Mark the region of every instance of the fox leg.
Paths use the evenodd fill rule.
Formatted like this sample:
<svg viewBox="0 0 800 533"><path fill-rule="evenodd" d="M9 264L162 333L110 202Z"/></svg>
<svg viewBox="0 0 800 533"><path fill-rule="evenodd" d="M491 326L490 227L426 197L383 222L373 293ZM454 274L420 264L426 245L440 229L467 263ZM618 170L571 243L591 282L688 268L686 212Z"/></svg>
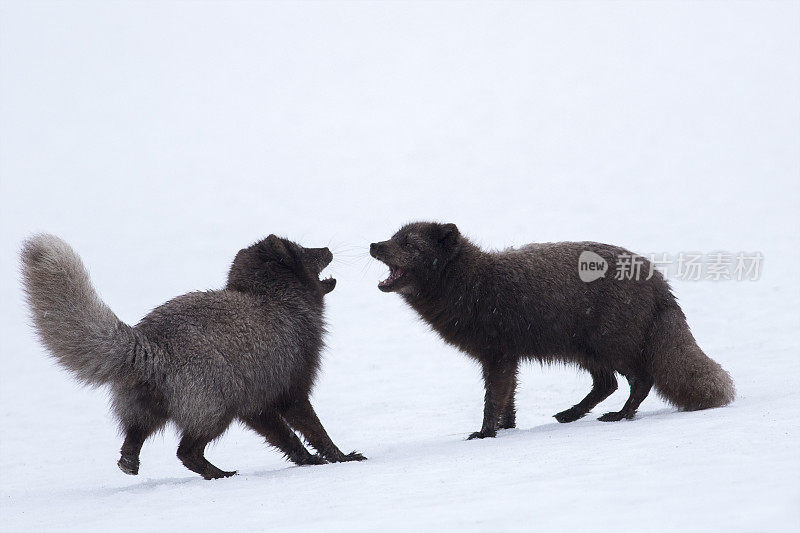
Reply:
<svg viewBox="0 0 800 533"><path fill-rule="evenodd" d="M330 462L361 461L367 459L361 454L354 451L345 455L332 441L318 418L308 398L304 398L284 407L281 413L283 417L290 426L301 433L309 444L318 451L320 455Z"/></svg>
<svg viewBox="0 0 800 533"><path fill-rule="evenodd" d="M177 452L177 458L190 470L201 475L206 480L228 477L235 475L237 471L223 471L208 461L204 455L205 448L210 442L220 436L230 424L233 417L228 414L216 419L208 417L204 421L204 427L185 428Z"/></svg>
<svg viewBox="0 0 800 533"><path fill-rule="evenodd" d="M484 411L482 429L469 435L468 440L478 438L495 437L497 432L500 417L505 411L515 383L517 361L499 360L483 362L483 374L485 386Z"/></svg>
<svg viewBox="0 0 800 533"><path fill-rule="evenodd" d="M499 429L510 429L516 427L516 418L515 397L517 385L518 373L518 364L514 370L509 395L506 401L506 406L500 418L499 425Z"/></svg>
<svg viewBox="0 0 800 533"><path fill-rule="evenodd" d="M242 418L245 424L264 437L269 444L279 449L291 461L298 465L323 464L327 462L321 456L311 454L305 447L297 436L287 425L276 411L265 411L257 415Z"/></svg>
<svg viewBox="0 0 800 533"><path fill-rule="evenodd" d="M577 404L568 409L558 413L554 416L558 422L563 423L571 422L579 419L584 416L599 403L603 401L617 389L617 381L613 371L605 370L589 370L593 381L592 388L586 397Z"/></svg>
<svg viewBox="0 0 800 533"><path fill-rule="evenodd" d="M654 382L653 377L645 372L638 373L640 374L626 376L630 386L630 395L623 407L620 411L606 413L597 419L605 422L634 418L636 411L641 403L647 396Z"/></svg>
<svg viewBox="0 0 800 533"><path fill-rule="evenodd" d="M125 473L131 475L137 475L139 470L140 462L139 455L144 442L153 432L163 425L163 421L158 427L143 427L140 425L132 425L127 427L125 439L120 451L120 458L117 463L119 468Z"/></svg>
<svg viewBox="0 0 800 533"><path fill-rule="evenodd" d="M117 464L124 473L131 475L138 475L140 463L139 455L143 444L150 435L163 427L167 420L167 414L162 408L157 396L143 386L131 388L119 388L113 391L112 401L114 410L122 425L125 430L125 439L120 451L120 458Z"/></svg>
<svg viewBox="0 0 800 533"><path fill-rule="evenodd" d="M178 457L184 465L190 470L201 475L206 480L228 477L235 475L237 471L224 471L211 464L204 456L204 451L209 442L221 434L221 432L213 436L200 436L184 433L180 442L177 452Z"/></svg>

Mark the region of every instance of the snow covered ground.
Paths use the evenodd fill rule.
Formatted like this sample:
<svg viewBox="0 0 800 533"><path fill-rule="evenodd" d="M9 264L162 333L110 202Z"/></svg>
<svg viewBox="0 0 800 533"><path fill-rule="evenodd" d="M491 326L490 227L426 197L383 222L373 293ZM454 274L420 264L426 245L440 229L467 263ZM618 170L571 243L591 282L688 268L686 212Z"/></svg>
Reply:
<svg viewBox="0 0 800 533"><path fill-rule="evenodd" d="M0 529L8 531L286 530L631 531L797 531L800 527L800 218L800 3L676 3L135 3L3 2L0 8L0 280ZM175 457L178 436L170 429L146 443L139 477L124 476L116 466L120 441L103 391L81 388L49 360L28 327L18 282L18 246L36 230L57 233L79 250L105 302L130 324L173 295L223 285L227 267L237 249L271 232L334 249L337 288L328 298L329 346L313 400L328 431L343 449L363 451L370 461L302 468L290 465L252 433L235 426L208 451L210 461L241 475L209 483L183 468ZM733 374L740 397L728 408L682 414L650 395L636 420L604 425L595 417L624 403L625 386L582 421L560 426L551 416L579 400L589 390L589 377L571 368L525 366L520 378L518 428L483 441L463 440L480 425L483 393L478 368L427 330L396 296L380 293L375 286L386 270L367 256L368 242L386 238L404 222L416 219L445 219L488 248L553 240L595 240L619 244L639 252L760 251L765 257L760 281L672 283L701 346Z"/></svg>

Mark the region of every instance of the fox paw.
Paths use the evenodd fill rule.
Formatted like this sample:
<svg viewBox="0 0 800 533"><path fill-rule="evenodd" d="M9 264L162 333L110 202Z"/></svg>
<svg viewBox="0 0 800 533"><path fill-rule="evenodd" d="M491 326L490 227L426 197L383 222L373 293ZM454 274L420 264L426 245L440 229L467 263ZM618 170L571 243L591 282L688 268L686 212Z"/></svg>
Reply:
<svg viewBox="0 0 800 533"><path fill-rule="evenodd" d="M586 413L581 410L576 409L574 407L563 411L558 413L553 417L560 423L567 423L575 421L583 417Z"/></svg>
<svg viewBox="0 0 800 533"><path fill-rule="evenodd" d="M610 412L605 414L598 418L599 421L608 422L620 421L624 419L633 419L636 413L626 413L621 411L619 412Z"/></svg>
<svg viewBox="0 0 800 533"><path fill-rule="evenodd" d="M340 461L342 462L359 461L363 461L367 459L367 458L360 453L355 451L352 451L351 453L344 455L344 458Z"/></svg>
<svg viewBox="0 0 800 533"><path fill-rule="evenodd" d="M309 454L307 457L295 463L301 466L310 465L320 465L329 463L325 458L318 454Z"/></svg>
<svg viewBox="0 0 800 533"><path fill-rule="evenodd" d="M204 479L209 480L220 479L234 476L238 474L238 471L224 471L215 467L210 469L209 469L204 473L202 475Z"/></svg>
<svg viewBox="0 0 800 533"><path fill-rule="evenodd" d="M490 438L496 437L496 431L481 430L481 431L471 433L468 437L467 440Z"/></svg>
<svg viewBox="0 0 800 533"><path fill-rule="evenodd" d="M122 456L117 463L120 470L129 475L137 475L139 470L140 462L138 458L135 458L126 456Z"/></svg>

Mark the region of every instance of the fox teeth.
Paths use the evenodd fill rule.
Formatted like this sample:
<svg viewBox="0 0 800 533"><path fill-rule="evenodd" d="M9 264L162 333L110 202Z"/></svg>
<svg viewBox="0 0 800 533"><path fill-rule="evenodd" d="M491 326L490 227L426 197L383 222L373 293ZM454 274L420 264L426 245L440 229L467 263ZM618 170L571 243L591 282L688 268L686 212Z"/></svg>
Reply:
<svg viewBox="0 0 800 533"><path fill-rule="evenodd" d="M388 277L384 280L378 283L381 287L389 284L397 280L404 272L399 268L390 267L390 273Z"/></svg>

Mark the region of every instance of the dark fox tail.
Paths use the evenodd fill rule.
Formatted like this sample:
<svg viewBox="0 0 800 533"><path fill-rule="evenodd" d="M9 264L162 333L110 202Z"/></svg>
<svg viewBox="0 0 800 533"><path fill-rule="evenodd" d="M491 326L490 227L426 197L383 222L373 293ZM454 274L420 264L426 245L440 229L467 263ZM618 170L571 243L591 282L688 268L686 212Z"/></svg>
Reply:
<svg viewBox="0 0 800 533"><path fill-rule="evenodd" d="M93 385L139 378L147 371L146 342L129 326L123 323L99 298L92 286L87 272L80 258L66 242L53 235L39 234L25 241L21 251L23 284L35 328L42 343L62 366L73 372L80 381Z"/></svg>
<svg viewBox="0 0 800 533"><path fill-rule="evenodd" d="M697 410L723 406L732 402L735 397L735 388L731 377L719 364L708 357L699 347L690 331L684 315L678 307L672 306L661 311L654 324L645 354L650 364L656 390L663 398L677 407L687 410Z"/></svg>

